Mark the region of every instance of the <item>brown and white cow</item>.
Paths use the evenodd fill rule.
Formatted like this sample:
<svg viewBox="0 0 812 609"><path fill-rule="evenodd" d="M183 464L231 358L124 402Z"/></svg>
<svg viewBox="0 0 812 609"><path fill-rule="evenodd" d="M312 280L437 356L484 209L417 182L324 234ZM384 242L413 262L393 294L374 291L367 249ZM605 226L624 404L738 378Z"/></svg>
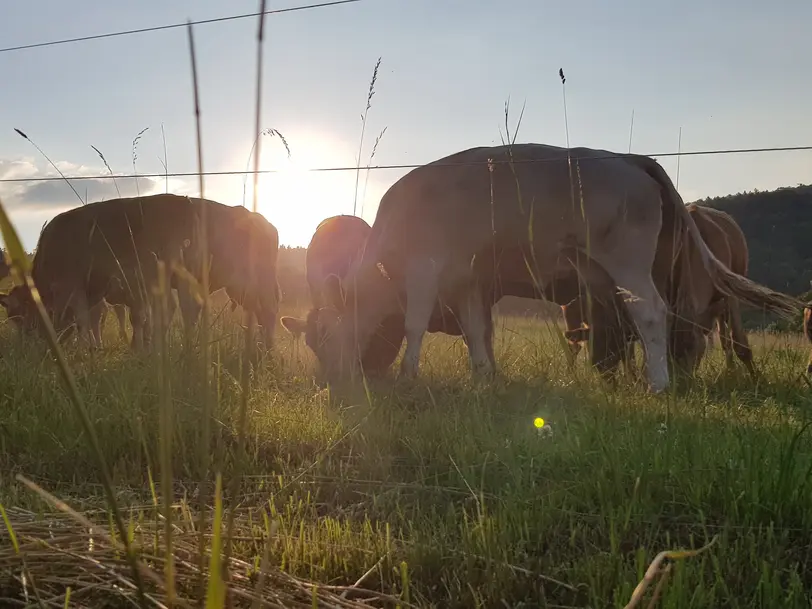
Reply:
<svg viewBox="0 0 812 609"><path fill-rule="evenodd" d="M772 291L732 272L711 253L667 174L653 158L583 148L565 149L535 143L469 149L414 169L398 180L383 196L362 257L348 273L342 289L348 300L345 313L320 309L318 322L327 330L317 355L328 378L353 377L358 365L352 354L363 351L379 322L398 307L400 287L406 292L406 348L400 372L410 378L417 374L420 349L437 299L451 303L458 312L474 373L493 373L495 366L489 329L490 309L483 305L482 294L494 280L476 272L473 263L484 252L518 248L531 263L532 272L541 285L574 270L573 258L586 255L618 285L635 296L623 302L644 346L647 378L651 389L657 393L668 386L666 305L655 284L653 270L664 216L672 218L677 243L691 241L715 288L756 306L765 306L789 318L799 306L794 298ZM674 302L677 315L696 306L692 294L681 291ZM381 262L392 282L383 279L377 264ZM582 278L588 286L593 279L588 268Z"/></svg>

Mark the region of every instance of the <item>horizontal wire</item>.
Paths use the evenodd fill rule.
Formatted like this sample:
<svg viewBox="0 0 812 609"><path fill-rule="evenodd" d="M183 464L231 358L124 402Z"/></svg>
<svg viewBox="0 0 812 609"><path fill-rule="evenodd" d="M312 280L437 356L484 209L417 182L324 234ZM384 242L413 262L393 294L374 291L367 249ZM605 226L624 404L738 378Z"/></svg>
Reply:
<svg viewBox="0 0 812 609"><path fill-rule="evenodd" d="M260 171L246 170L194 172L122 174L118 175L111 174L67 176L49 176L21 178L0 178L0 183L22 183L67 180L91 180L182 177L217 176L235 176L286 173L286 169L269 169ZM627 157L644 156L655 158L681 156L705 156L750 153L795 151L812 151L812 145L807 146L795 146L737 149L722 149L660 153L654 154L620 153L597 156L570 156L571 161L610 159ZM414 169L430 164L435 167L453 167L487 165L488 161L476 162L432 162L421 164L394 164L390 165L321 167L296 169L303 172L341 172L339 171ZM493 160L492 165L513 163L516 164L553 162L563 160L558 158L537 159Z"/></svg>
<svg viewBox="0 0 812 609"><path fill-rule="evenodd" d="M128 30L117 31L101 34L78 37L0 48L1 53L73 43L85 41L110 38L143 33L173 29L190 25L202 25L256 17L260 16L293 12L360 2L362 0L334 0L326 2L283 8L229 16L161 25Z"/></svg>

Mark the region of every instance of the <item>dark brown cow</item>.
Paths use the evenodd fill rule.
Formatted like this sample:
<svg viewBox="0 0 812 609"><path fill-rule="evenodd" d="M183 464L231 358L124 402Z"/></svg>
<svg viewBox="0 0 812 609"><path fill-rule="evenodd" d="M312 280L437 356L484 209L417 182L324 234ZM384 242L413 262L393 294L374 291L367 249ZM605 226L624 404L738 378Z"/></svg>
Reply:
<svg viewBox="0 0 812 609"><path fill-rule="evenodd" d="M62 332L75 322L81 336L92 345L96 343L91 328L91 309L110 293L118 293L117 303L129 307L133 329L132 347L141 348L150 337L146 329L151 292L157 281L157 260L163 260L169 268L182 260L183 250L194 240L195 207L190 198L166 194L150 196L116 199L87 204L59 214L46 225L41 233L32 265L32 277L57 331ZM1 299L10 316L28 330L38 326L36 308L26 287L17 286Z"/></svg>
<svg viewBox="0 0 812 609"><path fill-rule="evenodd" d="M192 198L196 205L205 204L208 228L208 247L211 263L209 278L210 293L224 288L231 300L253 314L262 331L262 336L266 346L271 347L278 315L280 291L277 279L277 263L279 244L278 230L264 217L241 206L228 206L212 201ZM172 286L178 289L178 300L184 322L189 329L197 324L202 306L193 298L187 283L180 279ZM185 265L199 282L202 278L202 266L198 250L195 246L184 251Z"/></svg>

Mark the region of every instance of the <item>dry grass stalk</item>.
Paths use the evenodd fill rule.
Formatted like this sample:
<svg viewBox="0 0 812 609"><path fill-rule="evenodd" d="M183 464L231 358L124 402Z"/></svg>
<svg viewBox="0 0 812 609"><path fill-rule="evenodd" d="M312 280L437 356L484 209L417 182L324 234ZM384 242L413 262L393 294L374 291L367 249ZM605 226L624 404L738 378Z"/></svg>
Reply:
<svg viewBox="0 0 812 609"><path fill-rule="evenodd" d="M649 609L653 608L663 592L665 584L673 567L673 561L662 568L662 563L666 560L674 561L697 556L706 551L717 542L719 536L715 536L708 544L696 550L687 550L675 551L671 550L663 551L656 555L646 571L644 577L638 584L633 592L630 600L624 609L633 609L639 606L648 587L656 580L658 581L651 599L647 606Z"/></svg>
<svg viewBox="0 0 812 609"><path fill-rule="evenodd" d="M103 514L82 515L51 513L41 518L28 511L11 508L7 510L7 518L17 540L19 552L15 550L5 529L0 536L0 589L7 598L11 592L23 600L23 581L35 583L44 607L64 607L68 587L70 589L70 606L75 608L107 606L122 600L135 601L136 585L131 579L131 572L118 544L101 531L109 528ZM349 586L319 585L270 567L265 559L259 567L232 557L228 565L230 574L229 591L234 607L261 607L275 609L313 606L350 609L390 606L414 607L401 599L355 585ZM166 548L162 522L145 521L133 527L133 545L142 549L141 560L145 577L145 597L149 607L166 607L167 595L162 574L166 566ZM208 578L208 572L199 572L197 550L198 535L191 520L179 519L172 540L172 557L175 573L174 605L182 607L196 607L195 587L199 577ZM260 580L262 593L258 595L255 591ZM22 577L24 560L26 576ZM247 527L249 523L238 523Z"/></svg>

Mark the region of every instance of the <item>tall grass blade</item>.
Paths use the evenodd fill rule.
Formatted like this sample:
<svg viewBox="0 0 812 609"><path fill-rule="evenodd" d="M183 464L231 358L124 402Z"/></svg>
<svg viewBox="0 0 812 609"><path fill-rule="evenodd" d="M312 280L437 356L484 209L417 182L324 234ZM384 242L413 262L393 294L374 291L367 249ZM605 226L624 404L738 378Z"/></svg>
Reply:
<svg viewBox="0 0 812 609"><path fill-rule="evenodd" d="M7 215L1 199L0 201L0 226L10 264L16 276L23 279L23 284L27 286L36 307L45 332L47 341L57 362L57 366L67 390L70 401L80 420L84 432L90 441L93 453L98 463L102 476L102 482L111 512L120 536L125 540L126 555L132 571L140 605L146 607L143 584L137 563L137 558L133 548L127 541L126 529L116 499L110 472L93 425L88 415L79 391L64 354L58 343L58 338L28 269L31 264L22 246L17 233Z"/></svg>

